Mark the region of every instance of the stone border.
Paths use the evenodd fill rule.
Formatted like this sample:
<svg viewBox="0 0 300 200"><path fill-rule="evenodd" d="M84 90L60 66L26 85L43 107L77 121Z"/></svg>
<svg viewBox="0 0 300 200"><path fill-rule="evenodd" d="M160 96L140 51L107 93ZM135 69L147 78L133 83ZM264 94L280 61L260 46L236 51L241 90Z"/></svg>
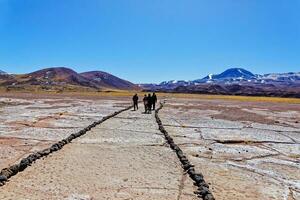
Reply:
<svg viewBox="0 0 300 200"><path fill-rule="evenodd" d="M183 170L187 172L192 180L194 181L194 185L197 186L197 191L194 192L196 193L198 197L203 199L204 200L215 200L210 190L209 191L209 186L205 181L202 174L200 173L196 173L194 167L177 144L175 144L173 139L168 133L165 129L158 115L159 110L163 109L163 104L161 103L159 108L155 110L155 115L156 121L159 127L159 129L164 135L167 142L170 146L171 149L175 151L182 165Z"/></svg>
<svg viewBox="0 0 300 200"><path fill-rule="evenodd" d="M114 113L104 117L102 119L91 124L85 128L76 133L71 134L71 135L64 139L54 144L50 147L40 151L31 154L25 158L23 158L20 162L20 163L13 165L7 168L2 169L0 173L0 187L4 185L8 180L11 177L24 170L29 166L35 161L50 154L63 148L63 146L69 143L76 138L77 138L85 134L90 130L96 126L113 117L123 112L132 108L134 106L130 106L128 107L123 109L119 111L114 112Z"/></svg>

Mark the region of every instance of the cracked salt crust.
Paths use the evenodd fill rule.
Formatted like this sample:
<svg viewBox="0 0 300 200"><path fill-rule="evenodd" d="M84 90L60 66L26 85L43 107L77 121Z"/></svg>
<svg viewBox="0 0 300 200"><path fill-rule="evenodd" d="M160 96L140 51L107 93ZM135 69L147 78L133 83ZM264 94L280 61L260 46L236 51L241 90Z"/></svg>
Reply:
<svg viewBox="0 0 300 200"><path fill-rule="evenodd" d="M295 121L300 120L300 109L296 110L288 110L285 108L294 107L287 104L273 104L269 106L268 103L260 103L258 108L255 108L255 103L250 103L254 108L250 109L248 104L241 102L235 102L242 111L244 106L248 107L246 110L253 113L266 116L277 121L279 117L281 122L277 124L273 124L251 121L246 123L237 120L233 121L226 119L216 119L209 117L215 115L215 110L211 113L211 106L216 102L206 102L193 100L193 105L189 104L192 108L188 109L184 104L184 109L180 109L180 101L188 102L188 99L177 99L176 107L173 106L173 101L169 102L161 112L160 117L168 132L187 155L197 170L202 172L206 181L211 184L213 194L218 199L241 199L246 200L263 199L290 200L297 199L300 195L300 164L299 166L300 158L300 129ZM220 101L218 102L231 108L229 100L224 103ZM203 115L195 115L195 113L203 113ZM230 141L238 141L231 145ZM207 103L207 109L202 105ZM197 104L201 104L198 111ZM220 144L218 140L226 142ZM235 115L239 115L238 109ZM277 111L273 111L274 107Z"/></svg>

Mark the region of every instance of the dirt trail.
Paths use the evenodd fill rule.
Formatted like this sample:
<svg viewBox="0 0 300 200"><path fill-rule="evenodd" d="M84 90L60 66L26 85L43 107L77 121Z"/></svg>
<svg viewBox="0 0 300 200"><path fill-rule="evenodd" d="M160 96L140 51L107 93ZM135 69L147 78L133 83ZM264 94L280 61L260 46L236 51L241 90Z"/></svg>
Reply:
<svg viewBox="0 0 300 200"><path fill-rule="evenodd" d="M59 151L55 152L44 158L38 160L25 170L12 177L4 186L0 187L0 199L116 199L139 199L137 200L149 199L164 200L173 199L189 200L198 199L194 193L195 187L183 171L179 161L175 154L165 143L164 137L159 131L153 114L142 114L141 111L134 112L130 110L122 113L104 122L82 136L74 140Z"/></svg>

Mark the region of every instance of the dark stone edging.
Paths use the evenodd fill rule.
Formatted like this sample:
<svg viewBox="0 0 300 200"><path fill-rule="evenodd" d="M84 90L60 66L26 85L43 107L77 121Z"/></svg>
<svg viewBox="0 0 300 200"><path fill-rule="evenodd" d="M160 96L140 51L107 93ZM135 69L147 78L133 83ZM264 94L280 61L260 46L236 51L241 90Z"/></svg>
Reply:
<svg viewBox="0 0 300 200"><path fill-rule="evenodd" d="M190 178L194 181L194 185L197 186L197 191L194 192L196 193L198 197L203 199L204 200L215 200L210 190L209 191L209 186L205 181L202 174L200 173L196 173L194 167L177 144L175 144L173 139L168 133L163 126L161 121L158 115L159 110L163 109L163 104L161 104L159 108L155 110L155 115L156 121L159 127L159 129L164 135L166 140L170 146L171 149L175 151L182 165L182 168L189 174Z"/></svg>
<svg viewBox="0 0 300 200"><path fill-rule="evenodd" d="M29 166L35 161L52 153L61 149L65 145L69 143L76 138L77 138L85 134L90 130L96 126L113 117L123 112L132 108L134 106L130 106L126 108L119 111L117 111L110 115L103 117L102 119L91 124L85 128L76 133L71 134L71 135L64 139L54 144L50 147L40 151L31 154L25 158L23 158L20 162L20 163L13 165L7 168L2 169L0 173L0 187L4 185L8 180L11 177L24 170Z"/></svg>

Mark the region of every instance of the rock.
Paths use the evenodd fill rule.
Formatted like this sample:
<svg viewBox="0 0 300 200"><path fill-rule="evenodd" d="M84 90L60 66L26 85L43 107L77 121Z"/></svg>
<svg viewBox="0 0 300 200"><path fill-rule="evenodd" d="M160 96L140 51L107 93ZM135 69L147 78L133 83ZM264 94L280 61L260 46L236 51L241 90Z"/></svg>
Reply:
<svg viewBox="0 0 300 200"><path fill-rule="evenodd" d="M59 148L58 144L53 144L50 149L51 153L52 152L59 150Z"/></svg>
<svg viewBox="0 0 300 200"><path fill-rule="evenodd" d="M75 134L71 134L68 138L72 140L76 138Z"/></svg>
<svg viewBox="0 0 300 200"><path fill-rule="evenodd" d="M44 156L49 155L51 151L50 148L46 148L48 149L45 149L39 152L42 156Z"/></svg>
<svg viewBox="0 0 300 200"><path fill-rule="evenodd" d="M107 116L105 117L103 117L102 120L104 121L110 118Z"/></svg>
<svg viewBox="0 0 300 200"><path fill-rule="evenodd" d="M61 149L65 144L63 141L59 141L58 144Z"/></svg>
<svg viewBox="0 0 300 200"><path fill-rule="evenodd" d="M198 191L196 192L203 197L210 193L209 189L205 187L202 188Z"/></svg>
<svg viewBox="0 0 300 200"><path fill-rule="evenodd" d="M19 164L16 164L9 167L9 168L12 172L12 176L18 173L19 171Z"/></svg>
<svg viewBox="0 0 300 200"><path fill-rule="evenodd" d="M65 144L63 145L68 144L68 141L65 139L64 139L61 141Z"/></svg>
<svg viewBox="0 0 300 200"><path fill-rule="evenodd" d="M34 154L32 154L28 156L27 159L29 163L30 164L36 160L36 158Z"/></svg>
<svg viewBox="0 0 300 200"><path fill-rule="evenodd" d="M183 167L185 171L189 169L191 166L192 168L192 165L188 163L184 165L183 166Z"/></svg>
<svg viewBox="0 0 300 200"><path fill-rule="evenodd" d="M190 164L190 163L187 159L181 159L180 157L180 160L182 164L183 165ZM186 156L182 157L184 158Z"/></svg>
<svg viewBox="0 0 300 200"><path fill-rule="evenodd" d="M73 134L75 138L76 138L82 135L82 132L78 132ZM85 131L84 130L84 132L85 132Z"/></svg>
<svg viewBox="0 0 300 200"><path fill-rule="evenodd" d="M74 138L75 140L75 137L72 133L70 136L65 139L68 141L69 144Z"/></svg>
<svg viewBox="0 0 300 200"><path fill-rule="evenodd" d="M171 143L173 143L174 142L172 138L170 136L169 141Z"/></svg>
<svg viewBox="0 0 300 200"><path fill-rule="evenodd" d="M28 159L27 158L23 158L25 159L22 159L19 165L19 171L23 171L26 167L27 169L27 167L30 163Z"/></svg>
<svg viewBox="0 0 300 200"><path fill-rule="evenodd" d="M211 193L207 194L204 198L204 200L215 200L215 199Z"/></svg>
<svg viewBox="0 0 300 200"><path fill-rule="evenodd" d="M179 157L183 157L184 156L183 151L179 149L177 152L177 154Z"/></svg>
<svg viewBox="0 0 300 200"><path fill-rule="evenodd" d="M189 162L187 158L187 157L182 154L178 154L180 158L180 161L183 162Z"/></svg>
<svg viewBox="0 0 300 200"><path fill-rule="evenodd" d="M43 156L38 152L36 152L35 155L37 159L41 158Z"/></svg>
<svg viewBox="0 0 300 200"><path fill-rule="evenodd" d="M6 176L2 175L0 175L0 182L4 182L8 180Z"/></svg>
<svg viewBox="0 0 300 200"><path fill-rule="evenodd" d="M4 168L3 170L2 168L0 175L1 175L7 178L11 177L13 173L9 168Z"/></svg>
<svg viewBox="0 0 300 200"><path fill-rule="evenodd" d="M203 175L201 174L194 174L193 177L192 177L195 182L198 183L204 182Z"/></svg>
<svg viewBox="0 0 300 200"><path fill-rule="evenodd" d="M195 169L192 167L190 167L187 172L189 172L187 173L191 176L190 177L194 174L195 174Z"/></svg>
<svg viewBox="0 0 300 200"><path fill-rule="evenodd" d="M178 146L173 143L170 143L170 148L176 151L176 149L174 149Z"/></svg>
<svg viewBox="0 0 300 200"><path fill-rule="evenodd" d="M178 147L180 146L175 145L174 150L177 151L182 150Z"/></svg>
<svg viewBox="0 0 300 200"><path fill-rule="evenodd" d="M203 181L204 182L197 183L199 187L200 187L203 188L201 187L209 188L209 185Z"/></svg>

